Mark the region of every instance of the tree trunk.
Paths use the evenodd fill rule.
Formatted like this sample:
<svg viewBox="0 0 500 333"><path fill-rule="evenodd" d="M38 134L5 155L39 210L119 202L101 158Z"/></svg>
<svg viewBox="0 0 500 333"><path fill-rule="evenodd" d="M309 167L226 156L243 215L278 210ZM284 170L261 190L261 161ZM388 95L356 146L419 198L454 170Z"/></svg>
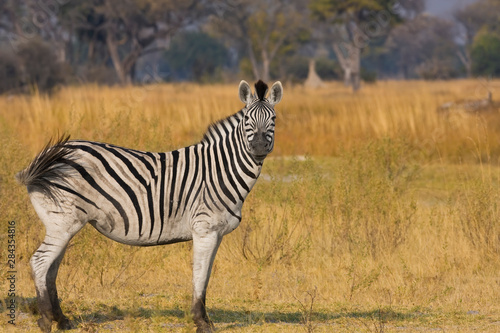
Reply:
<svg viewBox="0 0 500 333"><path fill-rule="evenodd" d="M351 49L351 54L350 59L352 74L351 72L352 78L352 87L354 92L358 91L360 88L360 84L361 80L360 75L360 69L361 53L361 49L355 46L354 45Z"/></svg>
<svg viewBox="0 0 500 333"><path fill-rule="evenodd" d="M333 48L337 58L344 73L344 82L346 86L352 86L354 92L360 89L360 71L361 49L352 43L343 42L342 44L334 43Z"/></svg>
<svg viewBox="0 0 500 333"><path fill-rule="evenodd" d="M345 67L344 69L343 67L344 73L344 85L347 87L351 85L352 79L352 71L350 67Z"/></svg>
<svg viewBox="0 0 500 333"><path fill-rule="evenodd" d="M248 38L247 43L249 59L251 63L253 75L254 75L254 79L257 80L260 78L260 75L257 61L253 50L253 46L251 41L250 38Z"/></svg>
<svg viewBox="0 0 500 333"><path fill-rule="evenodd" d="M472 62L470 52L466 45L465 53L464 55L459 49L457 52L459 58L464 66L466 70L467 79L472 77Z"/></svg>
<svg viewBox="0 0 500 333"><path fill-rule="evenodd" d="M127 83L131 83L134 81L136 64L141 54L143 49L141 48L137 48L129 53L129 54L126 58L122 63L122 67L127 80Z"/></svg>
<svg viewBox="0 0 500 333"><path fill-rule="evenodd" d="M270 79L269 66L270 68L270 60L268 56L267 52L264 48L261 53L262 55L262 76L260 79L267 83Z"/></svg>
<svg viewBox="0 0 500 333"><path fill-rule="evenodd" d="M114 40L111 34L110 35L109 31L106 37L106 44L117 75L119 80L121 84L126 84L127 80L123 66L118 53L117 44Z"/></svg>
<svg viewBox="0 0 500 333"><path fill-rule="evenodd" d="M361 50L352 44L348 44L344 42L342 45L335 43L333 46L334 51L344 73L344 84L347 86L352 86L354 92L360 89L360 56Z"/></svg>
<svg viewBox="0 0 500 333"><path fill-rule="evenodd" d="M61 63L65 63L66 61L67 56L66 51L66 42L63 40L60 41L55 43L56 45L56 53L57 61Z"/></svg>
<svg viewBox="0 0 500 333"><path fill-rule="evenodd" d="M348 52L346 49L346 44L344 43L341 45L334 43L333 45L333 49L335 53L341 67L344 73L344 83L347 87L349 85L351 76L351 71L348 57L346 56Z"/></svg>
<svg viewBox="0 0 500 333"><path fill-rule="evenodd" d="M92 63L94 59L94 53L95 39L93 36L92 39L89 41L88 46L87 55L87 59Z"/></svg>
<svg viewBox="0 0 500 333"><path fill-rule="evenodd" d="M360 85L361 79L359 71L356 74L355 72L353 76L352 77L352 87L354 92L358 91L360 89Z"/></svg>

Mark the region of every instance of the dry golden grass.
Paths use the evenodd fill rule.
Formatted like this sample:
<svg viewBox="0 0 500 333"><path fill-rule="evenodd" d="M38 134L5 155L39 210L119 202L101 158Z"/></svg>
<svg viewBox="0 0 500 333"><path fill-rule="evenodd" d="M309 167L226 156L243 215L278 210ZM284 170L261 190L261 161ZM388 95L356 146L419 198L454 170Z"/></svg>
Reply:
<svg viewBox="0 0 500 333"><path fill-rule="evenodd" d="M435 113L438 106L447 101L484 97L484 86L478 81L426 82L390 82L367 86L357 95L336 82L316 91L286 86L283 102L277 106L276 150L265 164L263 174L244 206L242 225L225 238L218 253L208 291L208 310L218 329L226 331L264 332L401 331L440 329L448 331L498 331L500 327L500 196L498 159L500 155L500 115L494 113L479 115L452 114L446 118ZM35 293L28 262L43 237L43 228L27 199L26 190L15 183L13 175L24 167L49 138L65 131L75 138L103 141L143 150L164 151L198 142L209 123L237 111L241 106L235 85L205 86L184 84L141 87L67 87L52 96L0 96L0 184L1 254L7 253L7 221L16 220L18 327L36 332ZM61 267L58 282L62 306L81 332L110 330L150 332L194 330L189 313L191 290L191 244L187 243L153 248L136 248L111 242L88 226L74 238ZM5 301L8 285L3 279L0 286ZM10 328L6 319L0 322L0 329ZM290 156L307 155L306 160Z"/></svg>

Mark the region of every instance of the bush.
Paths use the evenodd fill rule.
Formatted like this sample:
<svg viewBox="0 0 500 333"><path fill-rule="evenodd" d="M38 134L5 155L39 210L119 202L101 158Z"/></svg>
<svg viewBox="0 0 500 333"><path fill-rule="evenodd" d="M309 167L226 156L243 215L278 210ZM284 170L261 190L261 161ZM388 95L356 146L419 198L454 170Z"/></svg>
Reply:
<svg viewBox="0 0 500 333"><path fill-rule="evenodd" d="M492 33L485 33L476 37L471 51L472 65L472 70L475 75L495 76L496 77L500 76L500 63L498 60L498 56L500 53L500 36Z"/></svg>
<svg viewBox="0 0 500 333"><path fill-rule="evenodd" d="M194 79L198 81L213 81L216 74L224 65L228 63L228 53L225 47L217 40L204 33L198 32L186 32L178 35L173 38L169 49L164 55L170 69L177 78L184 79Z"/></svg>
<svg viewBox="0 0 500 333"><path fill-rule="evenodd" d="M415 70L416 74L421 78L428 80L442 80L451 79L457 77L459 73L455 66L450 59L440 59L434 58L426 61L417 66Z"/></svg>
<svg viewBox="0 0 500 333"><path fill-rule="evenodd" d="M361 72L360 75L362 80L366 83L376 83L377 79L377 75L376 71L366 70L368 69L361 68Z"/></svg>
<svg viewBox="0 0 500 333"><path fill-rule="evenodd" d="M0 52L0 77L2 77L0 84L0 93L11 91L18 91L24 89L28 86L36 86L41 91L50 91L64 81L63 72L63 65L57 61L57 58L49 44L39 40L32 40L18 46L17 53L12 52L10 49Z"/></svg>
<svg viewBox="0 0 500 333"><path fill-rule="evenodd" d="M35 86L41 91L50 91L58 84L64 82L62 66L57 60L57 58L49 44L45 42L36 39L20 45L17 53L21 62L24 79L24 83Z"/></svg>
<svg viewBox="0 0 500 333"><path fill-rule="evenodd" d="M334 60L325 58L317 59L316 66L316 71L320 78L324 80L337 80L343 78L342 70L338 62Z"/></svg>
<svg viewBox="0 0 500 333"><path fill-rule="evenodd" d="M101 84L108 85L112 85L118 83L117 78L115 70L113 68L103 65L92 65L88 64L79 69L79 77L85 82Z"/></svg>
<svg viewBox="0 0 500 333"><path fill-rule="evenodd" d="M249 59L247 58L242 58L239 63L239 70L242 77L247 77L252 78L254 77L253 72L252 65Z"/></svg>
<svg viewBox="0 0 500 333"><path fill-rule="evenodd" d="M279 59L279 61L273 61L271 69L271 76L276 77L286 78L286 79L296 83L304 81L307 77L308 73L308 68L309 58L302 56L293 56L289 57L285 57L284 59Z"/></svg>
<svg viewBox="0 0 500 333"><path fill-rule="evenodd" d="M12 52L2 50L0 53L0 77L2 78L0 81L0 94L5 92L14 91L21 87L21 78L20 65L18 61Z"/></svg>

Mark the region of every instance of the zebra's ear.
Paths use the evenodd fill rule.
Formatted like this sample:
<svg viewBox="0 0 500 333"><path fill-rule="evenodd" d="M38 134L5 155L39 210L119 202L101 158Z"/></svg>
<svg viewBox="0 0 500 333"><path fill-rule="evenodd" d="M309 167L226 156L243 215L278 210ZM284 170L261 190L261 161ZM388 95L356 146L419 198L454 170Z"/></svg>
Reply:
<svg viewBox="0 0 500 333"><path fill-rule="evenodd" d="M282 85L280 81L278 81L274 83L270 90L269 99L268 97L269 102L271 105L275 105L281 101L283 94L283 89Z"/></svg>
<svg viewBox="0 0 500 333"><path fill-rule="evenodd" d="M247 105L251 103L252 99L252 94L250 86L246 81L242 80L239 85L239 96L241 101Z"/></svg>

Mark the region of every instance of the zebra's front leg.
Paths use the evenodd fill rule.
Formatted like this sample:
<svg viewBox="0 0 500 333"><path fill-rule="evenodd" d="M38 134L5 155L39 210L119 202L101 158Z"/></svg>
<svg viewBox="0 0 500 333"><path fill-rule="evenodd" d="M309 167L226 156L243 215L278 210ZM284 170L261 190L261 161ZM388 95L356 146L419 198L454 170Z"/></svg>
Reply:
<svg viewBox="0 0 500 333"><path fill-rule="evenodd" d="M194 321L197 327L197 332L200 333L213 332L213 325L208 317L206 309L206 291L214 259L222 238L217 232L206 230L195 230L193 236L193 291L192 312Z"/></svg>

